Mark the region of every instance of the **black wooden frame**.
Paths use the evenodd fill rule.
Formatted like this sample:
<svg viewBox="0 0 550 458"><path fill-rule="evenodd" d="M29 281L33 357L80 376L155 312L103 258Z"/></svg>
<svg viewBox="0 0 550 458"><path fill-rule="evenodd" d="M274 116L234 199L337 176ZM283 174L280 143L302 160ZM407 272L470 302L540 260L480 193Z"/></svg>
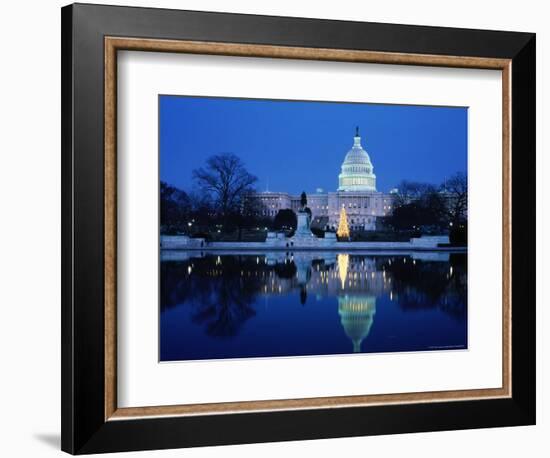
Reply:
<svg viewBox="0 0 550 458"><path fill-rule="evenodd" d="M62 449L72 454L291 440L535 424L535 34L506 32L215 13L76 4L62 8L62 388ZM104 402L104 126L104 36L154 38L408 53L512 59L512 394L512 398L320 409L105 421Z"/></svg>

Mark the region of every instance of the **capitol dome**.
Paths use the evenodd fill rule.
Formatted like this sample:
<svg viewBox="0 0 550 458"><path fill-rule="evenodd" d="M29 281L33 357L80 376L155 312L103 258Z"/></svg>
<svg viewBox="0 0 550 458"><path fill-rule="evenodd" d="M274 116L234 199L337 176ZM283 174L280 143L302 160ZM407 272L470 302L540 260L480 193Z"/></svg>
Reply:
<svg viewBox="0 0 550 458"><path fill-rule="evenodd" d="M376 177L373 171L373 167L369 155L363 148L361 144L361 139L357 126L353 146L348 152L341 167L341 172L339 176L339 184L338 191L376 191Z"/></svg>

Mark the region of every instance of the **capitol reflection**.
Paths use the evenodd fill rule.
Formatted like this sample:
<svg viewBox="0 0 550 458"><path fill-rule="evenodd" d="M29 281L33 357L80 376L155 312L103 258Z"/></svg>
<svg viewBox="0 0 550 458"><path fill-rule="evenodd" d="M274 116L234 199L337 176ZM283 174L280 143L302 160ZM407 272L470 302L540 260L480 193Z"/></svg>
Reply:
<svg viewBox="0 0 550 458"><path fill-rule="evenodd" d="M320 254L310 255L306 253L292 254L292 261L286 256L284 262L293 262L296 267L296 273L294 277L289 279L283 279L279 277L272 278L271 289L264 291L274 294L282 294L292 290L296 284L303 286L300 290L301 302L303 302L304 292L303 285L305 285L305 292L315 294L316 298L327 296L337 296L338 312L342 328L352 344L353 352L360 352L362 342L368 337L376 312L376 296L389 291L390 283L385 280L385 272L376 270L376 263L373 258L355 257L343 253L335 254ZM274 265L277 263L273 258L269 258L268 264Z"/></svg>
<svg viewBox="0 0 550 458"><path fill-rule="evenodd" d="M460 332L466 325L466 273L464 260L450 260L449 256L430 253L403 255L374 255L315 251L277 252L214 254L195 252L173 252L161 260L161 312L168 317L171 309L186 310L177 313L190 317L176 324L173 318L161 318L161 327L173 330L175 340L183 348L187 337L201 331L204 339L204 357L199 344L185 344L185 351L193 352L186 358L183 350L165 359L199 359L228 357L267 356L385 351L380 336L369 338L377 327L377 320L382 320L380 333L393 333L387 311L392 303L393 315L408 323L408 313L433 311L451 318ZM246 341L246 349L232 350L230 341ZM401 343L391 335L385 339L394 346ZM435 322L427 331L423 329L417 332L428 333L438 329ZM377 307L386 313L377 318ZM334 351L330 350L331 338L334 342ZM402 349L409 350L405 342ZM282 349L293 344L292 349Z"/></svg>
<svg viewBox="0 0 550 458"><path fill-rule="evenodd" d="M353 344L353 352L361 352L361 342L368 336L373 323L374 317L376 313L376 296L350 296L346 295L338 297L338 309L341 324L346 334Z"/></svg>

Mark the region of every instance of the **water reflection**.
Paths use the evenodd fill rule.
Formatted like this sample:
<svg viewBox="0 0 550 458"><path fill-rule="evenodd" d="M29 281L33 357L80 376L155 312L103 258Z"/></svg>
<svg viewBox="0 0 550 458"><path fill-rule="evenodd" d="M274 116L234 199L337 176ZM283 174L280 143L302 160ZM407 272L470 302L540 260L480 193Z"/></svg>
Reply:
<svg viewBox="0 0 550 458"><path fill-rule="evenodd" d="M338 310L340 317L342 326L353 344L353 352L361 352L361 343L369 334L376 311L376 297L372 296L350 296L347 295L338 297Z"/></svg>
<svg viewBox="0 0 550 458"><path fill-rule="evenodd" d="M204 359L379 352L431 350L441 348L466 348L467 323L466 255L438 253L412 253L408 255L370 255L328 252L309 252L237 253L215 254L175 251L161 253L161 360Z"/></svg>

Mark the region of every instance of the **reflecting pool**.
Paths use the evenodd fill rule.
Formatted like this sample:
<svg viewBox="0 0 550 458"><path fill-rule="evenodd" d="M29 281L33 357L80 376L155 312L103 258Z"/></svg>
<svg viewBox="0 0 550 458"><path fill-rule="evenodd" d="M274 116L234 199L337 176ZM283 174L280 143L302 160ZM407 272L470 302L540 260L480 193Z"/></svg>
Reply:
<svg viewBox="0 0 550 458"><path fill-rule="evenodd" d="M467 254L426 252L392 255L326 252L221 253L188 251L163 251L161 255L160 296L160 361L169 361L231 358L293 356L466 349L467 343Z"/></svg>

